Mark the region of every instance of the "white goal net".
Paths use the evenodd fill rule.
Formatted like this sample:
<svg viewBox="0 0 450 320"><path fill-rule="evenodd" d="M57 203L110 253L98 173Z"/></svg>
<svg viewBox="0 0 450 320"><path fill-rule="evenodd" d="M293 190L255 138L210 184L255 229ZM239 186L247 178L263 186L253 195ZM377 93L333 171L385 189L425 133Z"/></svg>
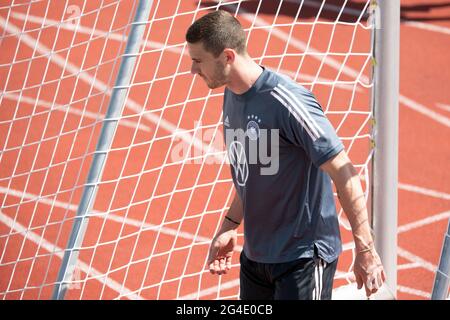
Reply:
<svg viewBox="0 0 450 320"><path fill-rule="evenodd" d="M239 274L238 251L233 258L233 267L229 274L219 277L208 273L206 261L209 244L221 223L234 194L229 167L223 145L222 118L222 90L209 90L202 80L189 74L191 63L184 40L185 32L192 22L206 13L219 8L233 12L247 31L249 54L259 63L289 76L313 92L326 112L359 172L369 202L370 162L371 158L372 24L369 13L372 1L328 0L240 1L154 0L127 93L125 105L109 151L81 246L74 248L79 254L65 299L236 299L239 292ZM0 299L50 299L75 218L137 6L137 1L127 0L11 0L0 3ZM335 281L336 287L349 283L353 257L353 244L348 224L338 204L344 247ZM241 249L243 237L240 226L239 244Z"/></svg>

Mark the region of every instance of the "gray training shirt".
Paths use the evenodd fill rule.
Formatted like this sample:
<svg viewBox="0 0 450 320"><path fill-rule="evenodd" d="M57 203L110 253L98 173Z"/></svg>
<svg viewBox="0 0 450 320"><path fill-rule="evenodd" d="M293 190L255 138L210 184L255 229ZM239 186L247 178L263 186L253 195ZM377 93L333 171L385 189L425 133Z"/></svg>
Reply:
<svg viewBox="0 0 450 320"><path fill-rule="evenodd" d="M225 88L223 112L225 140L233 181L243 204L244 216L244 253L251 260L263 263L280 263L313 256L315 246L320 257L329 263L337 258L342 250L338 222L330 177L318 167L344 149L342 144L313 94L289 78L265 68L262 74L248 91L241 95L237 95Z"/></svg>

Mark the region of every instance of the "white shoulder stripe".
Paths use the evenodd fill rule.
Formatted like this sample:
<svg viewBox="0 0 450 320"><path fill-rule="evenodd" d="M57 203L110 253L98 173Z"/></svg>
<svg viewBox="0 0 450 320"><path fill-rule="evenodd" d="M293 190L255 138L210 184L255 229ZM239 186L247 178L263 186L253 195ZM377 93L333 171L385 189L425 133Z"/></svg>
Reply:
<svg viewBox="0 0 450 320"><path fill-rule="evenodd" d="M314 135L314 140L319 138L320 136L317 130L309 120L307 116L304 113L304 112L286 93L279 88L275 86L274 91L276 92L282 97L283 97L286 102L290 105L292 110L300 117L301 117L303 121L309 129Z"/></svg>
<svg viewBox="0 0 450 320"><path fill-rule="evenodd" d="M322 135L320 135L318 130L317 129L305 114L305 110L301 109L294 101L294 100L278 87L275 87L274 90L278 95L282 97L285 102L290 106L294 114L297 114L302 120L308 128L310 132L312 132L314 136L314 140L318 139Z"/></svg>
<svg viewBox="0 0 450 320"><path fill-rule="evenodd" d="M294 94L281 84L279 84L278 87L288 94L297 104L299 107L305 111L306 115L320 133L322 135L324 135L324 132L314 119L311 116L307 109L304 105Z"/></svg>
<svg viewBox="0 0 450 320"><path fill-rule="evenodd" d="M275 91L271 91L270 94L278 100L281 104L287 108L290 113L291 114L295 117L297 121L301 124L313 141L314 141L317 139L315 135L310 131L308 127L304 122L302 118L293 110L291 106L280 97Z"/></svg>

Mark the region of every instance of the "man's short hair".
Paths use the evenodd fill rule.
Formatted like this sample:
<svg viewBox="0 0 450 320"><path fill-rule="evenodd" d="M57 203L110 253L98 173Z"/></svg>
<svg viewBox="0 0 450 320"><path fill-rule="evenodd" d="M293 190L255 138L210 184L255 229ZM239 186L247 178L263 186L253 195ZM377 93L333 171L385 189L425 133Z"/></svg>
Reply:
<svg viewBox="0 0 450 320"><path fill-rule="evenodd" d="M246 35L239 21L229 13L223 10L219 10L207 14L195 21L188 29L186 35L186 41L190 43L197 43L201 41L203 43L205 50L211 53L216 57L220 55L225 48L235 49L237 53L242 54L246 51Z"/></svg>

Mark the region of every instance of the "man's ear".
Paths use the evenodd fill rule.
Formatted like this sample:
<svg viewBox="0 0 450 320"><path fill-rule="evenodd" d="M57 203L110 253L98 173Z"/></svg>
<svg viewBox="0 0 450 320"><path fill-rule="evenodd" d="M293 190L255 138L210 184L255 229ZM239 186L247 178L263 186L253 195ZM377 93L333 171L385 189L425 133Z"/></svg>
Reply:
<svg viewBox="0 0 450 320"><path fill-rule="evenodd" d="M224 62L227 64L229 64L233 63L236 57L236 53L233 49L226 48L223 52Z"/></svg>

